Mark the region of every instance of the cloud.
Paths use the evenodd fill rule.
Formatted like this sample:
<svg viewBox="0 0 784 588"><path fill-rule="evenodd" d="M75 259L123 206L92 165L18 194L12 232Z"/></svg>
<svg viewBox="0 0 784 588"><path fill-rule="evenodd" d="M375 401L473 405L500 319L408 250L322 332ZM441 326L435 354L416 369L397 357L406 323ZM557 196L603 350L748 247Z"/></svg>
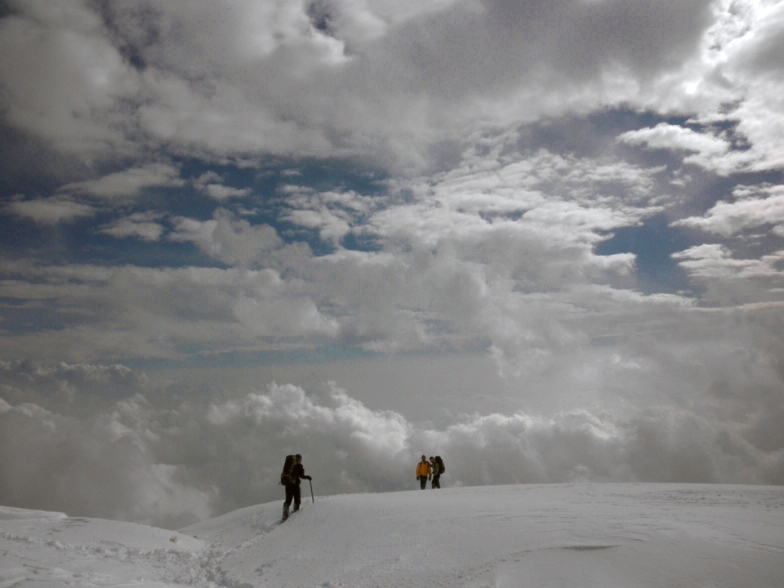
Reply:
<svg viewBox="0 0 784 588"><path fill-rule="evenodd" d="M749 143L748 152L722 149L732 137L662 124L627 136L626 140L661 142L668 133L669 146L694 149L687 161L725 174L740 169L772 169L782 162L777 147L782 94L774 58L782 20L780 7L751 2L669 1L652 9L644 2L577 2L556 6L539 1L523 5L505 0L429 2L427 7L414 7L409 0L386 3L344 1L287 3L236 1L228 11L223 4L198 0L188 3L143 2L103 3L100 10L77 0L68 0L68 11L55 11L37 3L17 3L14 14L3 19L3 54L15 55L0 67L6 93L7 123L45 139L61 151L91 158L139 157L161 147L177 153L222 159L238 156L257 161L260 153L373 158L389 170L425 169L437 161L437 146L446 141L462 142L476 132L569 113L578 115L623 104L668 115L685 114L702 125L734 123L733 136ZM212 184L203 188L216 199L243 197L248 189Z"/></svg>
<svg viewBox="0 0 784 588"><path fill-rule="evenodd" d="M781 33L784 28L784 7L779 3L751 3L739 6L738 12L745 11L747 24L742 33L728 45L725 58L717 67L716 73L722 84L730 83L735 91L737 107L727 114L727 118L738 121L736 132L748 141L753 159L752 170L780 169L784 161L780 147L780 139L784 124L784 110L781 60L774 57L781 51L782 37Z"/></svg>
<svg viewBox="0 0 784 588"><path fill-rule="evenodd" d="M508 152L502 161L470 155L461 166L428 182L415 180L393 187L381 208L360 200L357 215L342 203L328 202L326 194L298 191L292 206L345 210L356 234L371 237L378 251L362 253L338 251L333 254L314 258L304 274L319 284L318 299L341 319L344 333L350 333L372 350L454 349L498 344L508 350L503 355L544 351L556 340L571 339L561 319L546 320L550 311L563 316L564 303L557 293L582 292L579 285L633 273L634 255L627 253L599 257L592 250L605 237L601 232L637 223L653 209L634 205L656 185L651 177L659 171L539 153L518 158ZM541 326L553 336L535 334ZM591 189L602 185L600 198ZM398 194L412 193L407 201Z"/></svg>
<svg viewBox="0 0 784 588"><path fill-rule="evenodd" d="M299 293L280 278L279 274L271 270L263 270L256 276L254 287L248 293L240 295L233 309L234 315L247 330L257 336L263 337L286 336L325 336L334 337L341 331L339 322L323 315L311 297L303 293Z"/></svg>
<svg viewBox="0 0 784 588"><path fill-rule="evenodd" d="M733 190L734 202L719 201L701 217L689 217L672 222L673 226L681 226L698 228L707 232L727 237L747 230L769 225L773 225L773 231L781 232L784 228L784 186L765 186L753 187L740 185Z"/></svg>
<svg viewBox="0 0 784 588"><path fill-rule="evenodd" d="M626 144L643 146L649 149L663 149L686 152L682 160L684 164L696 165L724 176L753 169L759 164L761 156L753 151L734 148L728 133L715 134L711 132L698 132L686 127L664 123L660 123L654 127L625 132L618 137L619 141Z"/></svg>
<svg viewBox="0 0 784 588"><path fill-rule="evenodd" d="M135 213L126 217L105 225L99 228L99 232L113 236L120 239L124 238L135 237L147 241L158 241L165 231L165 227L157 221L161 219L163 215L154 211Z"/></svg>
<svg viewBox="0 0 784 588"><path fill-rule="evenodd" d="M251 192L250 188L240 189L227 186L223 186L215 184L211 184L205 187L205 190L208 196L217 200L225 200L231 198L247 197Z"/></svg>
<svg viewBox="0 0 784 588"><path fill-rule="evenodd" d="M446 458L450 484L476 484L562 482L580 480L736 482L764 481L778 474L775 457L782 446L765 444L774 438L759 434L767 425L756 417L765 413L765 406L773 406L782 376L764 359L736 351L755 347L746 339L733 346L734 360L718 348L708 349L699 341L657 359L665 364L655 369L677 371L673 382L662 382L663 390L675 384L683 408L658 404L623 414L601 409L571 409L546 416L520 411L511 414L457 415L441 429L426 420L411 421L394 412L368 409L333 384L309 393L297 386L272 384L263 392L254 392L241 399L211 405L207 418L238 446L247 446L256 434L277 438L266 443L280 452L302 452L320 487L363 490L410 488L413 481L413 466L421 453L440 454ZM715 380L696 378L692 366L724 361L726 374L736 373L741 363L755 381L714 372ZM639 367L633 367L634 350L627 348L631 356L624 366L617 362L607 369L651 370L650 355L640 352ZM639 386L652 395L650 372L629 385L628 395ZM755 327L735 335L743 338L763 335ZM780 357L782 350L780 334L772 348ZM278 474L276 464L270 466L270 479ZM584 372L579 385L588 386ZM364 465L374 463L370 475Z"/></svg>
<svg viewBox="0 0 784 588"><path fill-rule="evenodd" d="M371 454L375 461L387 457L394 461L397 455L406 450L406 441L409 434L409 425L401 415L390 411L371 411L360 402L349 397L345 391L330 383L326 389L327 396L323 399L308 397L303 389L296 386L271 384L266 393L251 393L241 402L230 401L221 405L211 405L207 418L212 425L225 426L238 417L251 419L258 426L284 424L283 435L295 437L312 432L323 433L340 432L339 437L349 440L360 450Z"/></svg>
<svg viewBox="0 0 784 588"><path fill-rule="evenodd" d="M121 365L113 365L71 364L63 362L52 365L44 364L29 360L22 361L0 361L0 385L3 397L7 400L16 403L34 403L52 408L59 408L88 405L101 406L110 405L119 400L144 392L147 388L147 378Z"/></svg>
<svg viewBox="0 0 784 588"><path fill-rule="evenodd" d="M784 250L761 256L757 259L737 259L728 247L720 244L703 244L672 255L684 270L705 289L701 297L708 303L733 307L737 305L769 302L771 307L779 306L784 278L784 272L780 269L784 256Z"/></svg>
<svg viewBox="0 0 784 588"><path fill-rule="evenodd" d="M726 246L715 244L707 244L693 247L673 255L675 259L680 260L680 264L696 277L726 280L738 280L757 277L782 277L782 272L776 269L783 256L784 252L780 252L757 259L751 259L741 260L732 258L731 252Z"/></svg>
<svg viewBox="0 0 784 588"><path fill-rule="evenodd" d="M516 362L516 357L550 357L553 349L585 340L579 321L591 312L573 294L586 292L583 285L634 276L634 254L597 255L593 249L615 228L632 226L659 209L646 202L659 182L660 168L643 168L606 159L564 157L542 149L534 153L514 151L514 137L489 137L490 154L468 152L459 166L436 177L390 181L388 192L371 197L349 190L320 191L291 184L281 188L280 219L305 224L338 249L329 255L315 256L305 242L287 244L272 225L251 223L220 207L209 221L172 215L168 235L154 212L133 213L98 229L118 237L136 237L191 244L215 260L238 270L220 268L160 269L124 267L95 273L86 267L65 269L18 267L4 291L10 295L59 300L58 310L85 313L94 320L89 326L59 331L49 343L79 354L104 349L108 360L135 355L174 357L194 341L204 353L241 347L276 347L264 337L305 337L298 345L305 350L332 338L371 351L398 351L492 349L504 363ZM369 245L366 253L342 251L341 240L350 233ZM551 312L562 316L564 307L576 309L568 320L544 318ZM110 324L113 337L100 336L100 344L87 341ZM15 339L29 349L44 333ZM207 186L216 179L209 173L198 180ZM185 288L193 290L186 302Z"/></svg>
<svg viewBox="0 0 784 588"><path fill-rule="evenodd" d="M680 150L698 153L703 156L712 156L723 155L728 151L730 146L728 142L712 134L700 133L689 128L667 123L660 123L652 128L645 128L627 132L618 136L619 141L633 145L643 145L652 149L665 149Z"/></svg>
<svg viewBox="0 0 784 588"><path fill-rule="evenodd" d="M18 3L2 25L3 54L15 56L0 67L9 124L45 139L61 151L91 158L140 157L152 148L221 159L240 155L256 162L260 153L372 158L390 170L424 169L437 161L437 146L448 140L460 142L480 131L565 114L582 114L623 104L646 111L689 116L701 126L733 124L733 133L698 132L666 123L627 135L625 140L662 142L693 150L687 161L724 174L741 169L771 169L779 165L781 91L776 59L782 8L753 2L667 1L653 9L644 2L577 2L555 6L539 1L522 5L506 0L442 1L415 8L409 0L388 3L341 1L275 3L240 0L230 5L199 0L188 3L142 2L102 3L100 10L77 0L68 0L68 10L52 10L39 3ZM217 199L243 197L246 189L215 184L204 188ZM748 144L746 150L725 149L737 139Z"/></svg>
<svg viewBox="0 0 784 588"><path fill-rule="evenodd" d="M413 489L414 467L421 453L442 455L448 467L443 485L467 485L593 481L640 481L754 483L781 478L781 460L776 457L784 448L765 433L766 421L735 413L735 418L709 418L706 405L694 401L688 409L653 408L622 418L607 413L578 409L542 416L519 411L513 414L461 415L441 429L428 422L411 422L395 411L370 409L331 382L309 393L296 385L271 383L266 389L214 403L187 402L176 408L158 408L138 395L117 403L112 410L87 419L66 418L30 404L20 404L1 412L0 501L10 506L63 511L75 516L98 516L174 526L244 506L283 498L278 482L283 456L299 451L317 494Z"/></svg>
<svg viewBox="0 0 784 588"><path fill-rule="evenodd" d="M377 210L386 202L386 198L364 196L352 191L342 192L334 191L320 192L304 187L289 185L279 190L286 195L286 205L289 209L281 215L280 219L310 229L318 229L321 240L338 246L342 238L356 228L357 232L361 232L361 226L372 211Z"/></svg>
<svg viewBox="0 0 784 588"><path fill-rule="evenodd" d="M265 224L252 226L248 221L236 218L230 211L219 208L214 212L212 220L203 221L182 217L176 217L172 219L174 230L166 237L173 242L192 242L200 249L212 257L229 264L244 267L253 266L270 257L272 253L284 249L284 243L274 227Z"/></svg>
<svg viewBox="0 0 784 588"><path fill-rule="evenodd" d="M201 192L216 200L222 201L231 198L241 198L250 195L252 191L250 188L239 189L223 185L221 177L214 172L207 172L196 179L195 184Z"/></svg>
<svg viewBox="0 0 784 588"><path fill-rule="evenodd" d="M33 133L54 145L59 151L90 157L105 157L110 150L114 155L131 153L133 149L126 133L132 125L127 117L127 110L119 103L126 97L135 95L139 86L135 72L124 63L119 53L107 38L98 15L79 0L66 0L56 11L39 2L14 3L14 12L0 21L0 49L6 57L0 65L0 80L4 89L3 100L5 120L13 126Z"/></svg>
<svg viewBox="0 0 784 588"><path fill-rule="evenodd" d="M17 264L27 277L23 280L6 280L0 283L2 295L12 299L47 300L51 312L50 321L65 322L58 329L46 328L9 337L9 357L59 357L70 360L94 360L97 354L109 361L130 357L183 358L197 349L204 353L276 349L287 346L284 338L334 337L339 330L336 321L315 304L318 288L298 280L283 280L275 269L256 270L207 268L159 269L128 266L116 268L93 266L52 266L31 268ZM77 314L81 319L78 325L64 319Z"/></svg>
<svg viewBox="0 0 784 588"><path fill-rule="evenodd" d="M107 175L97 179L65 184L59 188L57 192L78 195L86 195L106 199L131 199L140 194L143 190L154 187L179 187L185 184L179 177L179 168L168 164L159 163L127 169Z"/></svg>
<svg viewBox="0 0 784 588"><path fill-rule="evenodd" d="M84 421L60 416L30 404L22 404L0 414L0 436L2 440L0 451L0 493L4 504L13 504L26 508L66 512L74 516L88 516L132 521L175 528L210 516L211 493L198 490L178 480L178 468L154 463L149 452L149 431L133 427L133 421L145 413L143 398L118 403L116 412Z"/></svg>
<svg viewBox="0 0 784 588"><path fill-rule="evenodd" d="M188 3L144 2L103 3L98 11L78 0L69 0L69 10L55 11L35 3L18 4L14 15L3 20L4 54L17 56L4 62L0 75L9 89L9 122L54 142L60 149L110 158L112 152L140 153L151 144L176 146L186 152L222 156L265 152L320 156L346 154L383 158L392 164L421 166L432 141L463 137L466 126L475 129L479 118L498 124L627 101L639 102L661 77L677 75L684 59L698 54L701 36L715 19L708 0L668 1L653 10L645 3L589 2L555 6L539 1L523 5L505 0L429 2L427 7L415 7L407 0L382 5L374 2L232 2L229 10L224 4L197 0Z"/></svg>
<svg viewBox="0 0 784 588"><path fill-rule="evenodd" d="M52 198L40 198L27 200L15 199L3 208L5 213L31 220L39 225L48 226L56 225L60 223L69 223L81 218L88 218L93 216L97 213L97 209L89 205L76 202L66 198L56 197Z"/></svg>

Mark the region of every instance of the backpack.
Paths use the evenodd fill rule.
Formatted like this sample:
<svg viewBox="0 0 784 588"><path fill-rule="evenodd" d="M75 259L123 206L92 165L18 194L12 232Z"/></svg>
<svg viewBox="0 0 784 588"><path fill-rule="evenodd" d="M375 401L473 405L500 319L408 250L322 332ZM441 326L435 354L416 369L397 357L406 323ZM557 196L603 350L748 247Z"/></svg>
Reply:
<svg viewBox="0 0 784 588"><path fill-rule="evenodd" d="M295 459L294 455L287 455L284 464L280 480L280 484L285 485L291 484L293 481L291 476L291 472L294 464Z"/></svg>
<svg viewBox="0 0 784 588"><path fill-rule="evenodd" d="M436 455L435 459L439 466L439 475L444 473L445 472L445 468L444 463L441 457Z"/></svg>

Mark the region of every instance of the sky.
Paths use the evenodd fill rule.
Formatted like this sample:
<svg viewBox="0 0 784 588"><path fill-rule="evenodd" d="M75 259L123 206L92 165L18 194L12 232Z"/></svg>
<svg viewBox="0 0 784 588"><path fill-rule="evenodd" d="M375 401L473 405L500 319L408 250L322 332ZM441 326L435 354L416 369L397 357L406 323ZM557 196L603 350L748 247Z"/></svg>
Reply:
<svg viewBox="0 0 784 588"><path fill-rule="evenodd" d="M784 71L784 3L761 0L710 1L314 0L4 0L0 2L0 466L0 504L176 527L279 496L278 477L284 454L299 452L324 494L408 489L420 453L443 455L450 485L590 481L784 484Z"/></svg>

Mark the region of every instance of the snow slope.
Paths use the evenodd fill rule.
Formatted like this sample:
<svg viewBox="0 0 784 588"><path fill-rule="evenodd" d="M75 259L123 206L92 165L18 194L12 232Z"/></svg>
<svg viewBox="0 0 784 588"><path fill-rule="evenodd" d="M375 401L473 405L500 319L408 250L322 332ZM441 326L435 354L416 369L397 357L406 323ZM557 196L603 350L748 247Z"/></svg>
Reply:
<svg viewBox="0 0 784 588"><path fill-rule="evenodd" d="M496 486L321 497L312 505L308 496L302 510L284 524L279 524L281 501L242 509L175 532L130 524L0 507L0 588L42 586L221 586L237 588L298 586L328 588L345 587L570 587L784 587L784 487L760 486L613 484L577 484L571 485Z"/></svg>
<svg viewBox="0 0 784 588"><path fill-rule="evenodd" d="M0 507L0 588L21 587L90 586L168 586L180 583L191 584L207 576L201 565L194 565L209 548L206 543L187 535L143 525L98 519L72 518L60 513L46 512ZM199 578L191 578L194 571L198 573Z"/></svg>

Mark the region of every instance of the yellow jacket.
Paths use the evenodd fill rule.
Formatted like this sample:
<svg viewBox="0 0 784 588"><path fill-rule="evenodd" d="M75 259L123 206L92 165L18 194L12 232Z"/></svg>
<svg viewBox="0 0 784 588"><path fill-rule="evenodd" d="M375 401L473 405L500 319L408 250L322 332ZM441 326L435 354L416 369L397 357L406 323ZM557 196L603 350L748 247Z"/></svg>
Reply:
<svg viewBox="0 0 784 588"><path fill-rule="evenodd" d="M430 476L431 472L431 466L429 462L424 462L420 461L417 465L416 472L416 477L418 478L421 476Z"/></svg>

